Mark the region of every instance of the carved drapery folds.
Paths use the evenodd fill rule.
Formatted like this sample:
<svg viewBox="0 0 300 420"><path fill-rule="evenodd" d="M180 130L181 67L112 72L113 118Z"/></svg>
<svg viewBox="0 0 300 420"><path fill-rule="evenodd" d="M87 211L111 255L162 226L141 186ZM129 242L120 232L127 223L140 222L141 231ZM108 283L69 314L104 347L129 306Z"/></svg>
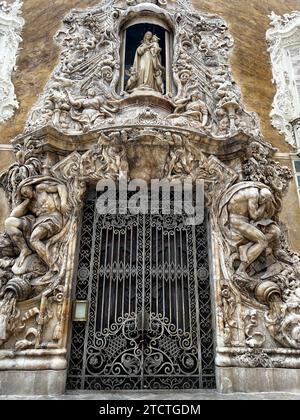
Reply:
<svg viewBox="0 0 300 420"><path fill-rule="evenodd" d="M11 203L11 211L0 240L0 344L2 349L23 350L29 348L66 348L66 342L73 274L76 269L75 259L76 239L79 230L81 206L87 185L106 178L118 181L126 172L128 178L183 180L204 180L207 206L210 212L214 271L221 274L215 278L215 304L217 308L219 352L232 351L227 365L249 366L280 365L268 350L279 347L299 349L300 257L288 248L284 227L279 220L282 200L291 177L290 171L273 160L274 148L261 137L255 115L244 110L239 89L232 78L228 61L233 42L227 31L227 24L218 16L198 13L186 2L159 1L150 3L117 0L82 11L75 10L68 15L55 39L61 47L61 59L38 102L29 115L25 131L13 141L17 161L0 178ZM172 73L173 91L167 95L151 90L119 92L121 76L120 39L123 25L142 12L145 17L159 16L173 32L174 48Z"/></svg>
<svg viewBox="0 0 300 420"><path fill-rule="evenodd" d="M5 1L0 1L0 53L1 57L0 70L0 124L12 117L16 108L18 108L18 102L16 98L14 86L11 79L13 70L14 70L16 64L16 60L19 44L22 40L21 35L22 28L24 24L24 19L20 16L21 14L22 1L17 0L9 4Z"/></svg>

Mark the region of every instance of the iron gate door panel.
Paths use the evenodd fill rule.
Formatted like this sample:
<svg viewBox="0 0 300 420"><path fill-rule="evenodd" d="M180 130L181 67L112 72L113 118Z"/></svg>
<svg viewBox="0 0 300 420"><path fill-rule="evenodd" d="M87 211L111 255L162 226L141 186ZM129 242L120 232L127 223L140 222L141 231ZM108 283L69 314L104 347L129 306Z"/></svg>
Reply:
<svg viewBox="0 0 300 420"><path fill-rule="evenodd" d="M174 389L215 388L213 342L209 282L206 224L198 226L187 226L182 215L108 215L98 217L95 208L95 199L92 195L84 206L76 292L76 299L90 301L88 323L74 322L73 327L68 379L68 389Z"/></svg>

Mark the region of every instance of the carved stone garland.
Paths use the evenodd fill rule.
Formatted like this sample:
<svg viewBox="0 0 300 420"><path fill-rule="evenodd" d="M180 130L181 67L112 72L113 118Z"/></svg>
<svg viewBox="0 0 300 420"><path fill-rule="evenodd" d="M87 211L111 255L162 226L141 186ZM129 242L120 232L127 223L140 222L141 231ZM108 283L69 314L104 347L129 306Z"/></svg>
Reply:
<svg viewBox="0 0 300 420"><path fill-rule="evenodd" d="M81 206L87 185L104 178L119 179L125 171L132 178L204 179L206 188L206 203L210 210L212 234L214 271L220 273L215 285L215 302L218 317L217 338L219 366L283 366L286 355L275 357L277 347L300 349L299 319L300 313L300 257L289 249L278 217L291 174L272 159L274 149L261 136L255 115L246 112L241 102L241 95L232 78L228 63L228 56L233 43L224 21L217 16L197 13L187 2L124 2L120 0L82 11L74 11L69 14L56 38L62 49L60 63L51 77L38 103L29 115L25 133L13 141L17 160L1 178L13 207L0 242L0 342L3 352L14 349L15 355L26 349L57 349L65 353L75 259L76 239L79 225ZM123 24L141 13L147 17L159 15L174 33L173 79L177 88L169 95L151 91L118 92L121 65L119 32Z"/></svg>

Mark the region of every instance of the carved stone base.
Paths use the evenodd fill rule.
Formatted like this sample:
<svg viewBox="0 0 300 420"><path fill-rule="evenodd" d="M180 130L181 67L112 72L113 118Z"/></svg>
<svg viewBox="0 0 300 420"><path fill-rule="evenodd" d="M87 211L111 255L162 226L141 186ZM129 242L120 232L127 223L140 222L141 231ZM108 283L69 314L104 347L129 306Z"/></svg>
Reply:
<svg viewBox="0 0 300 420"><path fill-rule="evenodd" d="M30 370L26 371L16 370L12 370L8 371L0 371L0 395L60 395L65 392L66 376L66 370Z"/></svg>
<svg viewBox="0 0 300 420"><path fill-rule="evenodd" d="M5 350L1 352L0 363L0 395L59 395L65 393L66 379L66 370L67 364L65 351L57 349L41 350L33 349L16 352Z"/></svg>
<svg viewBox="0 0 300 420"><path fill-rule="evenodd" d="M216 371L217 391L223 393L246 392L300 392L300 369L270 368L253 368L231 367L216 367Z"/></svg>

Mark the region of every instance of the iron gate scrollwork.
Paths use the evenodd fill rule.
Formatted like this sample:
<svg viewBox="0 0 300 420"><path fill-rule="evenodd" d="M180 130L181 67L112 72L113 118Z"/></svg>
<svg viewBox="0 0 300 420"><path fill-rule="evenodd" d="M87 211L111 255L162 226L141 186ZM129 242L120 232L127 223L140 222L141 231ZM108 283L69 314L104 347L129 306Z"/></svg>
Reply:
<svg viewBox="0 0 300 420"><path fill-rule="evenodd" d="M187 226L182 215L114 215L97 216L94 196L90 196L84 206L76 290L76 299L90 301L88 323L74 322L73 326L67 385L69 389L107 390L126 389L174 389L215 388L213 339L210 294L206 223L196 226Z"/></svg>

